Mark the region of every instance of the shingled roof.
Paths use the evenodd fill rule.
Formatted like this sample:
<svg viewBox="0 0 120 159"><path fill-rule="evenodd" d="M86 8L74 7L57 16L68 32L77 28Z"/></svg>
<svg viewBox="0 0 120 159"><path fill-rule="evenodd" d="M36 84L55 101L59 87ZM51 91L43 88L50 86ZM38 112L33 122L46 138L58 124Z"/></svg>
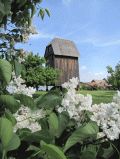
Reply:
<svg viewBox="0 0 120 159"><path fill-rule="evenodd" d="M79 57L79 53L76 47L76 46L73 41L62 39L58 38L54 38L50 43L48 46L51 45L53 50L54 55L66 56L75 57Z"/></svg>

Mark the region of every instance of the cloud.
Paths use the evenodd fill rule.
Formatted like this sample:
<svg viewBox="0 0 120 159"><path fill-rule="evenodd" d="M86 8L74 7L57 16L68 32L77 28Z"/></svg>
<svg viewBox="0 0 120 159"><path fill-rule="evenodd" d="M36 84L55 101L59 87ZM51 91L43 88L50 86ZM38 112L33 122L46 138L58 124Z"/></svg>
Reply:
<svg viewBox="0 0 120 159"><path fill-rule="evenodd" d="M77 30L76 27L71 31L65 34L64 36L68 36L75 35L77 32L77 34L81 31L85 29L89 26L89 23L79 26L79 28Z"/></svg>
<svg viewBox="0 0 120 159"><path fill-rule="evenodd" d="M53 34L44 32L38 32L38 34L36 34L30 35L30 39L34 40L39 39L52 39L57 35Z"/></svg>
<svg viewBox="0 0 120 159"><path fill-rule="evenodd" d="M96 47L107 47L111 46L120 45L120 39L107 40L103 40L104 38L105 37L101 38L86 38L82 40L78 41L81 43L86 43L91 44Z"/></svg>
<svg viewBox="0 0 120 159"><path fill-rule="evenodd" d="M96 43L96 46L101 47L105 47L109 46L120 45L120 40L112 40L114 41L109 41L101 43Z"/></svg>
<svg viewBox="0 0 120 159"><path fill-rule="evenodd" d="M62 0L63 4L67 6L71 3L72 0Z"/></svg>
<svg viewBox="0 0 120 159"><path fill-rule="evenodd" d="M89 82L93 80L102 80L102 79L107 77L107 73L105 72L99 71L101 72L93 72L88 69L87 66L84 65L80 67L80 81L83 82Z"/></svg>
<svg viewBox="0 0 120 159"><path fill-rule="evenodd" d="M87 68L87 66L83 65L83 67L82 65L80 69L82 70L86 70Z"/></svg>

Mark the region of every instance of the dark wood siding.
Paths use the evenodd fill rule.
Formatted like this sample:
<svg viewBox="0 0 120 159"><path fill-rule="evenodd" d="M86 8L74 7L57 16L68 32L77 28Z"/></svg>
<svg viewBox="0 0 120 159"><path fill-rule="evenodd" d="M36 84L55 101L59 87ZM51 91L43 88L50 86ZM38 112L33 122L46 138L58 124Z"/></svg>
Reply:
<svg viewBox="0 0 120 159"><path fill-rule="evenodd" d="M54 68L58 69L59 71L60 69L60 76L58 82L57 81L56 85L60 85L64 83L65 82L66 82L73 77L78 77L79 79L79 69L78 58L74 57L60 56L55 56L54 61Z"/></svg>
<svg viewBox="0 0 120 159"><path fill-rule="evenodd" d="M55 68L54 65L54 55L50 54L52 55L50 55L47 57L46 58L46 66L52 67Z"/></svg>

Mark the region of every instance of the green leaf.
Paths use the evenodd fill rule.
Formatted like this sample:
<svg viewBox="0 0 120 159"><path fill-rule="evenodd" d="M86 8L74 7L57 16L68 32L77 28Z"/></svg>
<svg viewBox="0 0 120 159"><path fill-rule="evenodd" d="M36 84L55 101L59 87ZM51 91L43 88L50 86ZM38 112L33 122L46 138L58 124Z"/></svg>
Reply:
<svg viewBox="0 0 120 159"><path fill-rule="evenodd" d="M51 133L50 135L49 131L45 130L40 130L42 131L38 131L33 133L29 133L29 132L25 135L20 134L23 135L21 137L23 138L21 139L30 143L34 142L39 143L40 143L41 140L43 140L47 143L53 143L54 139L52 135L51 137Z"/></svg>
<svg viewBox="0 0 120 159"><path fill-rule="evenodd" d="M79 142L83 142L85 139L89 138L93 138L95 139L99 130L99 128L96 123L91 121L91 122L88 123L84 126L79 127L76 131L74 131L72 135L69 137L65 145L64 151L66 151L72 146Z"/></svg>
<svg viewBox="0 0 120 159"><path fill-rule="evenodd" d="M3 148L6 149L6 147L7 147L9 143L12 138L13 134L13 129L12 124L8 119L4 118L0 118L0 137L2 144Z"/></svg>
<svg viewBox="0 0 120 159"><path fill-rule="evenodd" d="M21 73L22 69L22 65L18 62L15 60L14 63L15 73L17 78Z"/></svg>
<svg viewBox="0 0 120 159"><path fill-rule="evenodd" d="M97 146L95 145L87 145L89 146L85 147L83 151L81 152L80 159L96 159L97 153Z"/></svg>
<svg viewBox="0 0 120 159"><path fill-rule="evenodd" d="M31 19L33 17L36 11L35 6L33 5L31 5Z"/></svg>
<svg viewBox="0 0 120 159"><path fill-rule="evenodd" d="M48 16L50 17L50 13L48 9L46 8L45 10Z"/></svg>
<svg viewBox="0 0 120 159"><path fill-rule="evenodd" d="M0 12L4 15L6 15L10 13L11 5L12 1L10 0L5 0L1 2L0 0Z"/></svg>
<svg viewBox="0 0 120 159"><path fill-rule="evenodd" d="M67 159L63 152L56 146L51 144L44 144L46 143L42 144L41 149L45 151L49 157L51 157L53 159Z"/></svg>
<svg viewBox="0 0 120 159"><path fill-rule="evenodd" d="M35 108L35 104L33 98L30 97L26 95L22 94L16 94L14 95L15 99L20 100L20 103L24 105L25 106L27 106L31 108L32 109L33 109Z"/></svg>
<svg viewBox="0 0 120 159"><path fill-rule="evenodd" d="M22 68L21 75L24 80L26 73L26 69L24 65L22 63L21 66Z"/></svg>
<svg viewBox="0 0 120 159"><path fill-rule="evenodd" d="M114 151L114 150L111 144L109 144L111 145L107 148L102 147L102 149L103 153L101 157L106 158L104 159L108 159L113 155Z"/></svg>
<svg viewBox="0 0 120 159"><path fill-rule="evenodd" d="M6 110L5 113L5 117L9 120L10 120L13 126L17 123L16 119L13 115L9 110Z"/></svg>
<svg viewBox="0 0 120 159"><path fill-rule="evenodd" d="M58 129L58 118L55 113L51 113L48 119L49 127L50 132L52 135L56 135L56 133Z"/></svg>
<svg viewBox="0 0 120 159"><path fill-rule="evenodd" d="M18 136L20 137L21 141L25 139L25 138L31 134L31 130L27 128L21 128L23 129L18 129L17 132Z"/></svg>
<svg viewBox="0 0 120 159"><path fill-rule="evenodd" d="M40 151L40 148L33 145L30 145L27 150L28 151L32 150L37 152Z"/></svg>
<svg viewBox="0 0 120 159"><path fill-rule="evenodd" d="M4 5L0 0L0 12L4 15L5 14Z"/></svg>
<svg viewBox="0 0 120 159"><path fill-rule="evenodd" d="M39 12L40 17L41 15L42 21L44 19L45 13L44 9L41 8Z"/></svg>
<svg viewBox="0 0 120 159"><path fill-rule="evenodd" d="M10 80L11 80L12 68L11 64L7 61L2 59L0 59L0 81L1 79L3 83L8 84L9 84Z"/></svg>
<svg viewBox="0 0 120 159"><path fill-rule="evenodd" d="M17 3L19 3L18 7L20 8L25 5L25 3L28 1L26 0L17 0Z"/></svg>
<svg viewBox="0 0 120 159"><path fill-rule="evenodd" d="M63 113L59 114L58 119L58 129L56 134L57 138L58 136L59 138L67 126L69 122L69 116L67 112L61 112Z"/></svg>
<svg viewBox="0 0 120 159"><path fill-rule="evenodd" d="M41 96L37 99L36 100L36 104L39 108L43 108L53 110L55 106L60 105L62 98L59 93L58 93L51 92L46 94L42 96Z"/></svg>
<svg viewBox="0 0 120 159"><path fill-rule="evenodd" d="M15 134L14 133L6 149L7 151L11 151L17 149L20 145L20 141L19 137Z"/></svg>
<svg viewBox="0 0 120 159"><path fill-rule="evenodd" d="M48 121L46 117L45 118L41 118L38 122L40 123L42 131L43 130L48 130Z"/></svg>
<svg viewBox="0 0 120 159"><path fill-rule="evenodd" d="M19 109L20 105L20 104L13 96L9 95L0 95L0 103L6 106L6 108L7 108L13 113L14 113Z"/></svg>

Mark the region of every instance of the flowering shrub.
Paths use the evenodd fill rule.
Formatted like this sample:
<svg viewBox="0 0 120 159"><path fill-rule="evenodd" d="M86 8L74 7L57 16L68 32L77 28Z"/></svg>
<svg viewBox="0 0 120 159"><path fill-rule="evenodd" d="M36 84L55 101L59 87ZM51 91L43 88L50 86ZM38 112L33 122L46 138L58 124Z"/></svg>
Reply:
<svg viewBox="0 0 120 159"><path fill-rule="evenodd" d="M28 87L25 85L25 81L22 79L20 75L17 77L16 76L14 72L12 74L12 79L7 87L8 92L11 94L16 94L14 93L18 94L22 94L32 97L32 96L35 92L36 90L32 87Z"/></svg>
<svg viewBox="0 0 120 159"><path fill-rule="evenodd" d="M0 145L1 143L0 157L3 159L8 159L12 158L17 159L53 159L104 159L119 158L119 147L120 121L120 91L113 97L113 102L107 104L103 103L96 105L92 105L92 99L91 95L84 96L78 93L75 89L79 82L77 78L74 78L67 82L62 85L63 89L62 91L58 90L53 90L44 95L42 95L37 98L33 99L33 95L35 91L35 89L31 87L27 87L24 82L20 75L16 76L16 73L12 73L12 68L10 63L4 60L0 60L1 83L0 100L0 111L1 115L0 120ZM4 67L5 65L10 67Z"/></svg>
<svg viewBox="0 0 120 159"><path fill-rule="evenodd" d="M63 106L58 108L58 112L67 111L68 111L70 118L72 118L76 120L79 126L80 125L84 122L86 116L85 116L84 112L87 111L91 112L92 114L90 118L91 120L96 122L98 126L102 129L102 135L107 137L108 139L113 140L117 139L119 138L120 130L120 92L118 91L117 95L113 97L113 102L111 103L106 104L102 103L98 105L97 104L93 105L92 104L92 96L90 95L85 96L80 94L77 94L75 90L78 84L78 80L77 78L73 78L67 83L63 84L64 89L65 88L67 88L68 91L64 97L61 104Z"/></svg>

